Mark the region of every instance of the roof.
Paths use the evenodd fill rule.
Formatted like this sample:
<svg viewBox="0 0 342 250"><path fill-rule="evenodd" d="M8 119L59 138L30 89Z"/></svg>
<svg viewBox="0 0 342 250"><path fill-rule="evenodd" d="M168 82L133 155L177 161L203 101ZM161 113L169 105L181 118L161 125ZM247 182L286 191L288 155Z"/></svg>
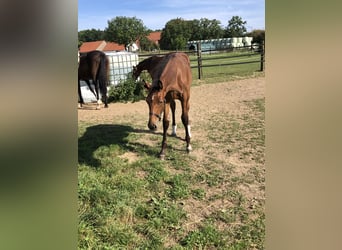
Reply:
<svg viewBox="0 0 342 250"><path fill-rule="evenodd" d="M103 51L123 51L125 50L125 46L123 45L118 44L113 42L107 42L106 46L103 49Z"/></svg>
<svg viewBox="0 0 342 250"><path fill-rule="evenodd" d="M84 42L81 46L79 50L81 54L82 53L87 52L95 50L104 51L123 51L125 50L125 46L112 42L107 42L103 40L102 41L86 42Z"/></svg>
<svg viewBox="0 0 342 250"><path fill-rule="evenodd" d="M113 42L107 42L104 40L100 40L102 41L84 42L80 47L78 52L83 53L95 50L106 51L125 51L125 47L124 45ZM155 32L151 32L147 37L148 39L156 44L158 44L160 39L161 39L161 34L160 30Z"/></svg>
<svg viewBox="0 0 342 250"><path fill-rule="evenodd" d="M106 42L104 41L95 41L91 42L85 42L81 45L79 51L81 52L79 53L88 52L94 50L102 50L101 47L103 48L105 46Z"/></svg>
<svg viewBox="0 0 342 250"><path fill-rule="evenodd" d="M147 37L148 39L156 43L158 43L161 38L161 32L157 31L158 32L151 32Z"/></svg>

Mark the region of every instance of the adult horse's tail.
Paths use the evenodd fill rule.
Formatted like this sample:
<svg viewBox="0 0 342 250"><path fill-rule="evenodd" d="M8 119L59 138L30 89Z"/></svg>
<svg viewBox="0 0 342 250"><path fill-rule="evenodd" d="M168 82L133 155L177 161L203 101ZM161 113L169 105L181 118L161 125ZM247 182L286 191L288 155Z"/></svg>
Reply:
<svg viewBox="0 0 342 250"><path fill-rule="evenodd" d="M97 74L97 78L99 82L99 86L101 93L103 101L104 99L105 107L108 107L107 100L107 93L108 81L109 75L108 77L109 71L109 61L107 56L103 53L100 57L100 63Z"/></svg>

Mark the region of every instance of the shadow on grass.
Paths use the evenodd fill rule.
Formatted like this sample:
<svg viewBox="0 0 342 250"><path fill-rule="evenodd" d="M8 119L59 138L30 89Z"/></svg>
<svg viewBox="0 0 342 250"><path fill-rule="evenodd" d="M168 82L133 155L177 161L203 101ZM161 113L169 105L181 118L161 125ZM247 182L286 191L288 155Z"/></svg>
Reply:
<svg viewBox="0 0 342 250"><path fill-rule="evenodd" d="M109 146L114 144L119 146L123 148L127 148L127 137L130 133L134 131L131 126L121 125L102 124L98 125L87 127L84 133L78 140L78 160L79 164L85 164L97 168L102 164L98 159L94 158L94 153L99 147L104 146Z"/></svg>
<svg viewBox="0 0 342 250"><path fill-rule="evenodd" d="M85 132L78 140L78 163L87 165L96 168L100 167L101 163L100 160L94 157L94 154L97 149L103 146L117 145L122 149L126 151L137 152L142 152L148 155L158 157L158 152L159 154L162 138L162 132L152 132L149 130L139 129L135 129L130 126L125 125L109 124L101 124L87 127ZM134 141L129 141L128 137L130 133L153 134L160 134L160 143L157 147L153 147ZM184 139L177 136L175 137L184 141Z"/></svg>

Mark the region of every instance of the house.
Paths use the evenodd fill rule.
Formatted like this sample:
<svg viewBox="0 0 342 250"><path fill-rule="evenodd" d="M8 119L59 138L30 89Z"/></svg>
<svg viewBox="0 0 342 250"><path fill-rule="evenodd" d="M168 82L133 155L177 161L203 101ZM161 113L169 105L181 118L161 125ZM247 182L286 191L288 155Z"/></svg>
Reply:
<svg viewBox="0 0 342 250"><path fill-rule="evenodd" d="M105 52L116 51L125 51L125 46L123 45L118 44L114 42L107 42L103 40L102 41L84 42L79 49L79 52L82 53L88 52L93 50L97 50Z"/></svg>
<svg viewBox="0 0 342 250"><path fill-rule="evenodd" d="M125 46L114 42L107 42L107 43L103 50L104 52L115 51L125 51Z"/></svg>
<svg viewBox="0 0 342 250"><path fill-rule="evenodd" d="M102 41L84 42L79 49L79 52L82 53L88 52L93 50L97 50L105 52L109 52L130 51L135 51L139 50L139 41L136 42L127 47L126 49L124 45L113 42L108 42L104 40L100 40ZM161 32L157 31L159 32L152 32L146 37L155 44L159 46L159 42L161 37Z"/></svg>
<svg viewBox="0 0 342 250"><path fill-rule="evenodd" d="M157 32L152 32L146 37L155 44L159 46L159 42L161 38L161 32L159 31L155 31Z"/></svg>

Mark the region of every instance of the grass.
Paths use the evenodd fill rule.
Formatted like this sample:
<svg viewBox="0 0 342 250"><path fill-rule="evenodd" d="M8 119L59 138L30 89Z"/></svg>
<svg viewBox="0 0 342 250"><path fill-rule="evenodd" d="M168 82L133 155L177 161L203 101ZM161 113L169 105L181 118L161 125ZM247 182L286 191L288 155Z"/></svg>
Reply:
<svg viewBox="0 0 342 250"><path fill-rule="evenodd" d="M254 53L249 51L235 51L233 52L225 52L209 54L202 54L203 76L201 80L207 83L213 83L217 82L244 78L254 76L259 76L263 75L263 72L260 72L260 62L255 63L241 64L222 66L215 66L207 67L213 65L218 65L256 61L260 61L260 55ZM192 69L193 75L193 79L198 79L197 56L192 55L190 58L192 67L197 67Z"/></svg>
<svg viewBox="0 0 342 250"><path fill-rule="evenodd" d="M204 123L199 125L205 131L212 131L206 135L209 146L196 141L192 144L206 152L202 160L195 155L186 155L184 142L174 137L168 137L168 149L165 161L160 161L157 156L160 148L161 135L144 132L145 122L137 123L133 117L126 119L125 124L107 124L79 123L78 208L79 223L78 230L78 249L264 249L265 229L265 213L264 124L264 99L257 99L243 103L249 111L242 116L233 116L228 114L214 115ZM223 155L236 155L243 166L230 163ZM129 153L135 156L133 160L125 156Z"/></svg>

